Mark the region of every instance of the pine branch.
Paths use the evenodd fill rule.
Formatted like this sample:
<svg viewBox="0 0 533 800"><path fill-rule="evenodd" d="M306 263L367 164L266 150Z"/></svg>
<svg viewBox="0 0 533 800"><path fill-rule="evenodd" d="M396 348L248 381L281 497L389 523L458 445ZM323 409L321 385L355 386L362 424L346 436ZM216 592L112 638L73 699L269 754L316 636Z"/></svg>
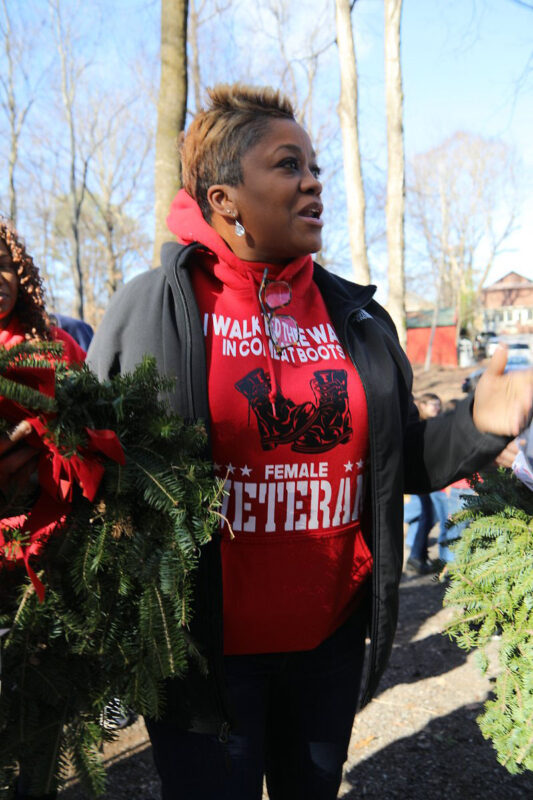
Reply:
<svg viewBox="0 0 533 800"><path fill-rule="evenodd" d="M64 780L63 765L69 753L78 775L94 797L104 790L98 751L101 742L110 737L98 715L108 701L118 697L139 713L160 717L165 705L164 678L183 676L191 659L206 669L205 662L186 635L192 618L194 580L200 549L212 536L218 525L221 485L213 478L212 467L202 459L207 435L202 424L187 425L168 410L159 396L170 388L169 382L158 377L153 360L145 360L134 373L100 383L87 367L72 371L60 364L56 369L56 414L44 418L51 437L62 453L74 451L87 443L85 428L115 430L128 457L124 467L100 455L105 471L94 505L75 490L72 510L64 530L49 539L33 566L47 587L44 603L39 603L23 565L0 575L0 617L3 626L11 628L5 648L0 703L0 781L11 781L15 762L35 763L34 787L37 794ZM40 361L42 351L23 344L5 354L0 350L0 372L12 368L17 359ZM43 751L40 744L54 725L61 731L53 753ZM45 401L34 411L48 413Z"/></svg>
<svg viewBox="0 0 533 800"><path fill-rule="evenodd" d="M464 649L480 648L480 666L486 669L488 662L485 650L495 632L500 636L499 659L501 670L494 687L495 699L487 701L484 712L479 721L482 734L493 742L500 762L512 773L533 768L533 738L530 733L533 711L533 494L510 473L501 471L476 484L477 495L469 499L468 507L453 519L469 522L454 550L455 560L448 565L451 581L444 602L454 608L455 615L445 631Z"/></svg>

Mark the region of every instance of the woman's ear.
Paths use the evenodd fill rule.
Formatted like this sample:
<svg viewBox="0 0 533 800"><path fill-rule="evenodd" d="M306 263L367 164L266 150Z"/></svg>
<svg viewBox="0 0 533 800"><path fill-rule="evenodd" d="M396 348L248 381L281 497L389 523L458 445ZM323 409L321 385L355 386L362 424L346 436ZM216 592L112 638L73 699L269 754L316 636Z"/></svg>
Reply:
<svg viewBox="0 0 533 800"><path fill-rule="evenodd" d="M207 199L212 211L224 217L236 218L237 214L237 210L232 195L231 188L226 185L211 185L207 192Z"/></svg>

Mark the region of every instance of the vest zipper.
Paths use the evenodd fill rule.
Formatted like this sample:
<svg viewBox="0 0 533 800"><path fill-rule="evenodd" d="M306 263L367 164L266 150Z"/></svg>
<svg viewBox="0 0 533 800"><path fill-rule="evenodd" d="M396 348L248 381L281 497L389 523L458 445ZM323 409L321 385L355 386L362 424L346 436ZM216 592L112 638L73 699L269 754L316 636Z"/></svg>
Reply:
<svg viewBox="0 0 533 800"><path fill-rule="evenodd" d="M380 560L379 555L377 528L378 523L375 458L372 458L372 454L375 450L375 426L373 418L373 410L367 384L366 377L361 369L353 352L348 331L349 324L352 318L360 308L353 310L347 314L344 324L344 339L352 362L356 369L364 389L367 405L369 440L372 517L372 555L373 559L372 584L376 586ZM365 684L363 688L361 705L364 706L367 702L369 680L375 665L377 645L376 645L378 626L379 611L376 599L378 593L374 590L371 606L372 610L370 630L370 648L368 668L366 674Z"/></svg>
<svg viewBox="0 0 533 800"><path fill-rule="evenodd" d="M174 270L175 283L183 309L183 317L185 321L186 346L187 350L186 361L186 392L187 408L190 413L189 419L196 420L199 416L196 410L194 384L192 375L194 366L199 367L201 363L193 364L193 337L192 333L193 327L189 310L186 300L186 295L178 276L180 256L183 251L176 257L174 264ZM231 726L227 719L227 710L222 696L220 671L217 665L217 657L216 654L213 658L213 679L217 707L216 712L221 721L219 729L218 738L222 744L228 741ZM213 628L213 615L209 614L212 642L216 641L216 632ZM208 431L208 449L210 453L209 431ZM202 367L205 369L205 362Z"/></svg>
<svg viewBox="0 0 533 800"><path fill-rule="evenodd" d="M225 745L228 741L230 732L230 727L229 722L225 721L221 725L219 730L218 741Z"/></svg>
<svg viewBox="0 0 533 800"><path fill-rule="evenodd" d="M183 317L186 323L185 328L187 348L186 367L186 372L187 408L191 411L190 419L197 419L196 409L194 401L194 390L192 376L193 361L192 356L192 329L189 311L185 299L185 294L176 274L176 283L183 309ZM176 264L176 273L177 271L177 262Z"/></svg>

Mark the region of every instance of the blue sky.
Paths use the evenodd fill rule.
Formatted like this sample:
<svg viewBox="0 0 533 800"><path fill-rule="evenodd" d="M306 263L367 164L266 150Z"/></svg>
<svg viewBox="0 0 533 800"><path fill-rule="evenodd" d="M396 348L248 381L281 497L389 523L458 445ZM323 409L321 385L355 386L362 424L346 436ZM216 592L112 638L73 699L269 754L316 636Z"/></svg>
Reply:
<svg viewBox="0 0 533 800"><path fill-rule="evenodd" d="M533 12L509 0L403 0L402 45L406 156L428 151L459 130L504 140L515 148L522 162L523 201L519 227L492 269L491 282L512 269L533 278L533 199L531 191L533 171ZM76 30L90 66L91 88L103 98L139 90L138 75L142 74L142 89L147 87L146 118L154 125L160 28L159 21L160 0L95 0L91 5L74 0L62 0L66 10L79 15ZM336 107L339 86L337 52L334 45L334 0L287 0L291 13L286 42L291 58L301 58L308 43L310 26L320 17L322 44L330 44L320 59L313 129L323 122L336 137L329 152L330 168L337 169L323 194L330 209L325 232L331 242L331 266L350 273ZM204 78L208 83L240 79L252 83L279 83L279 67L275 39L268 39L272 19L265 10L267 0L234 0L228 11L203 27L205 39L201 55ZM353 15L359 73L360 105L360 134L366 173L370 180L382 181L386 165L386 137L383 65L383 0L357 0ZM371 253L383 300L386 256L382 242ZM30 15L48 17L45 0L17 0L17 7ZM36 40L44 63L53 59L53 43L42 36ZM384 224L369 203L369 229L371 233ZM37 102L32 113L46 119L50 96ZM147 185L152 181L153 161L146 161ZM153 221L147 218L145 227L151 236Z"/></svg>
<svg viewBox="0 0 533 800"><path fill-rule="evenodd" d="M402 23L402 60L404 91L404 120L406 153L408 157L430 149L459 129L501 139L515 147L523 165L523 186L524 202L519 231L512 238L506 252L499 257L490 277L493 281L513 268L533 279L533 199L531 190L533 170L533 11L506 0L404 0ZM366 145L384 154L382 5L381 0L359 0L354 16L361 88L361 124Z"/></svg>
<svg viewBox="0 0 533 800"><path fill-rule="evenodd" d="M513 268L533 278L533 227L527 223L533 214L533 201L530 190L533 171L533 12L509 0L404 0L402 23L402 60L404 91L404 120L406 157L431 149L458 130L501 139L514 146L523 164L523 211L519 229L496 263L490 277L493 281ZM364 159L385 170L386 165L383 63L383 0L358 0L353 15L360 84L360 132ZM234 9L212 23L217 41L202 56L204 70L217 81L238 79L265 83L269 77L268 46L255 35L250 49L250 21L264 5L253 0L235 0ZM104 68L112 61L116 62L118 79L121 64L130 58L149 58L156 54L159 46L159 0L114 0L111 14L104 14L104 37L110 46L101 52L98 59ZM322 9L325 23L324 41L332 40L333 0L290 4L293 26L287 40L297 56L309 20ZM329 96L331 110L337 101L338 73L336 47L331 47L323 56L320 89ZM240 53L236 53L225 39L225 23L242 44ZM268 26L268 14L262 13L261 24ZM250 65L246 74L246 57Z"/></svg>

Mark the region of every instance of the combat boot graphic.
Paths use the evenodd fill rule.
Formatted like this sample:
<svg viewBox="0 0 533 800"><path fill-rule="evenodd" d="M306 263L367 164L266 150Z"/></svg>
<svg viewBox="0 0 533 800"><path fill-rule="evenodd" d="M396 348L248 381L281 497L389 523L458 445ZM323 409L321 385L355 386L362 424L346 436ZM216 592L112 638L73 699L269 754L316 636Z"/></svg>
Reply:
<svg viewBox="0 0 533 800"><path fill-rule="evenodd" d="M293 444L291 449L298 452L307 453L317 453L324 452L339 444L348 442L352 438L351 415L347 390L347 372L343 370L321 370L314 373L314 377L310 382L317 401L318 409L318 414L315 420L307 429Z"/></svg>
<svg viewBox="0 0 533 800"><path fill-rule="evenodd" d="M257 368L235 383L235 388L247 398L251 408L256 415L262 448L266 450L274 449L277 445L292 442L304 432L313 422L318 414L318 410L312 402L308 402L298 405L278 392L273 409L269 396L271 385L270 377L261 368Z"/></svg>

